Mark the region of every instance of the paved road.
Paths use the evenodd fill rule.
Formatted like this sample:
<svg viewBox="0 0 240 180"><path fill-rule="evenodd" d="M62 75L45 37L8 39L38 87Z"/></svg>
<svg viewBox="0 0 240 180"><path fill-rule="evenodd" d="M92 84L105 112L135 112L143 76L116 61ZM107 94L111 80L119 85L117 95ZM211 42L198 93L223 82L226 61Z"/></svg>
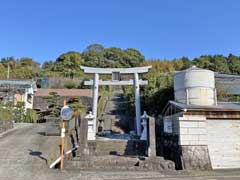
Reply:
<svg viewBox="0 0 240 180"><path fill-rule="evenodd" d="M45 126L44 124L32 124L14 130L4 135L0 135L0 180L61 180L65 179L72 180L103 180L144 179L155 180L159 179L170 180L240 180L240 171L199 172L144 172L100 171L66 171L60 172L57 170L52 170L48 169L47 164L53 157L52 153L56 150L56 145L60 140L56 137L51 137L43 136L41 132L44 132Z"/></svg>
<svg viewBox="0 0 240 180"><path fill-rule="evenodd" d="M37 179L40 173L44 173L47 168L47 164L51 159L51 153L54 153L54 149L59 148L56 146L50 146L58 143L59 139L55 137L51 137L47 138L41 134L44 132L45 128L44 124L29 124L20 127L9 132L5 134L0 136L0 180L4 180L6 179L11 180L18 179L16 180L31 179Z"/></svg>

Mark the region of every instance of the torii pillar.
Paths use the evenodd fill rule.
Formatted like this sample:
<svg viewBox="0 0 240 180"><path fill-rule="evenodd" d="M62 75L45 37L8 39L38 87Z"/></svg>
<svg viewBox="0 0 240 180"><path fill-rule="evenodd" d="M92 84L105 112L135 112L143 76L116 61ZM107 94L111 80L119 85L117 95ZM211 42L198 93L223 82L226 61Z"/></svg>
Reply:
<svg viewBox="0 0 240 180"><path fill-rule="evenodd" d="M94 131L96 135L97 129L97 115L98 95L98 86L101 85L133 85L135 94L135 101L136 121L136 131L138 136L141 136L141 117L140 96L140 85L145 85L149 83L145 80L143 80L139 79L139 74L148 72L151 67L151 66L142 67L128 68L99 68L87 67L81 66L81 69L86 73L90 74L94 74L94 76L93 80L87 81L84 82L85 85L89 85L93 86L93 103L92 108L94 119ZM112 74L112 80L110 81L104 81L99 79L99 74ZM134 79L126 80L121 80L120 75L121 74L132 74L134 75Z"/></svg>
<svg viewBox="0 0 240 180"><path fill-rule="evenodd" d="M94 124L93 129L94 127L94 132L97 132L96 125L97 127L97 111L98 99L99 79L99 74L97 73L94 74L93 87L93 103L92 108L94 119Z"/></svg>
<svg viewBox="0 0 240 180"><path fill-rule="evenodd" d="M141 134L141 114L140 99L140 94L139 79L138 73L134 73L134 84L135 100L135 113L136 123L137 135L140 136Z"/></svg>

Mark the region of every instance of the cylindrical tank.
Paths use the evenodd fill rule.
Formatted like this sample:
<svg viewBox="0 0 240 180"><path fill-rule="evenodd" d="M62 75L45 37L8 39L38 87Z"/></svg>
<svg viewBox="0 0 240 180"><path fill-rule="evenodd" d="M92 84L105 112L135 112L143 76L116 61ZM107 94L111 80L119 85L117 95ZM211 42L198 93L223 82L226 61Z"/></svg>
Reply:
<svg viewBox="0 0 240 180"><path fill-rule="evenodd" d="M174 89L175 101L186 104L191 105L198 105L205 106L217 104L216 103L215 85L214 72L209 70L197 68L196 66L192 66L192 67L183 71L177 72L174 75Z"/></svg>

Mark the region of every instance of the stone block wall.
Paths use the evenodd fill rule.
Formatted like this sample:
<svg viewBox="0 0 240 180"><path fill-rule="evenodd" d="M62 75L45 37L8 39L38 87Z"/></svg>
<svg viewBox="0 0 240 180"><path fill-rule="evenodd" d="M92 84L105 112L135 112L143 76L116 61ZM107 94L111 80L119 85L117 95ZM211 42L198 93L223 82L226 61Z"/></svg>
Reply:
<svg viewBox="0 0 240 180"><path fill-rule="evenodd" d="M1 121L0 119L0 133L2 133L12 128L13 128L13 121Z"/></svg>
<svg viewBox="0 0 240 180"><path fill-rule="evenodd" d="M181 147L182 154L183 168L193 170L198 169L202 170L211 169L211 162L209 156L207 141L207 130L206 123L207 125L206 116L202 115L186 115L184 114L183 116L178 118L179 124L179 144Z"/></svg>
<svg viewBox="0 0 240 180"><path fill-rule="evenodd" d="M175 153L174 157L174 159L170 159L175 161L176 167L180 167L183 169L201 169L199 170L207 169L211 169L211 162L209 156L207 138L207 121L205 115L194 115L180 114L180 113L172 116L166 117L172 121L172 134L169 136L177 136L177 142L173 142L166 148L170 151ZM173 146L174 143L178 143L178 147Z"/></svg>
<svg viewBox="0 0 240 180"><path fill-rule="evenodd" d="M146 141L136 140L93 140L92 141L88 141L89 155L99 156L112 155L145 155L146 145Z"/></svg>
<svg viewBox="0 0 240 180"><path fill-rule="evenodd" d="M179 145L185 145L183 146L190 145L207 145L207 134L206 121L206 117L202 115L183 115L183 117L179 117L178 120L179 118Z"/></svg>
<svg viewBox="0 0 240 180"><path fill-rule="evenodd" d="M212 169L210 160L209 156L208 147L207 145L201 145L194 146L190 145L192 146L181 146L183 165L183 169L194 170L210 170Z"/></svg>

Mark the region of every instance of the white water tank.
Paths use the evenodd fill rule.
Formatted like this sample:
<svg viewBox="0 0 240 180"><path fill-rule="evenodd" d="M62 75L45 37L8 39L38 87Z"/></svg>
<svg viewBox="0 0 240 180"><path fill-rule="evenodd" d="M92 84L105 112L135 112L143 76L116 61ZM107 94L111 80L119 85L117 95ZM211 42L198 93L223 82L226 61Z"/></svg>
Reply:
<svg viewBox="0 0 240 180"><path fill-rule="evenodd" d="M217 103L216 95L215 84L214 72L209 70L197 68L196 66L192 66L192 67L183 71L177 72L174 75L174 89L175 101L186 104L191 105L197 105L206 106L213 105Z"/></svg>

